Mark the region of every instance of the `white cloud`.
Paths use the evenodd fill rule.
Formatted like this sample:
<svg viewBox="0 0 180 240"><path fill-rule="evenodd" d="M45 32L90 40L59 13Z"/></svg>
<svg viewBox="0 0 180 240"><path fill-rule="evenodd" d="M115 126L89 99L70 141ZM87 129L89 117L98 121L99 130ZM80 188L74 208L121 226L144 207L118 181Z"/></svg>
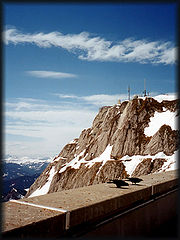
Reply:
<svg viewBox="0 0 180 240"><path fill-rule="evenodd" d="M5 108L10 108L8 109L12 108L13 111L18 111L24 109L24 111L35 110L40 110L38 109L45 110L49 109L50 106L49 105L46 101L40 99L26 98L17 98L16 97L15 102L5 102ZM54 109L56 106L55 104Z"/></svg>
<svg viewBox="0 0 180 240"><path fill-rule="evenodd" d="M60 98L75 99L82 101L87 104L90 104L101 107L102 106L109 105L113 105L118 103L116 102L120 99L122 101L127 100L128 97L127 94L116 94L112 95L102 94L95 95L83 96L70 95L58 94L53 94Z"/></svg>
<svg viewBox="0 0 180 240"><path fill-rule="evenodd" d="M5 127L4 131L5 135L5 153L8 154L20 156L54 156L58 154L66 144L75 138L79 137L80 134L83 129L91 127L94 119L98 111L98 107L108 105L116 104L118 99L124 100L127 99L126 94L106 95L106 94L83 96L56 94L58 96L63 99L69 98L70 102L68 104L60 103L61 99L57 102L51 103L41 99L23 98L19 98L5 104L5 109L4 113L5 117ZM78 99L77 103L73 105L74 99ZM90 104L95 107L92 107L86 104Z"/></svg>
<svg viewBox="0 0 180 240"><path fill-rule="evenodd" d="M35 77L42 78L53 78L57 79L64 78L73 78L77 77L77 75L69 73L58 72L52 71L26 71L26 73Z"/></svg>
<svg viewBox="0 0 180 240"><path fill-rule="evenodd" d="M44 121L45 125L49 125L58 124L56 125L62 124L65 126L74 125L78 126L82 126L84 122L83 121L87 122L87 121L91 116L91 112L83 110L75 109L67 109L65 110L50 110L46 111L42 110L36 111L8 111L6 112L6 116L11 118L14 119L23 121L28 122L36 121L36 125L37 125L39 121L40 125L44 125L43 124Z"/></svg>
<svg viewBox="0 0 180 240"><path fill-rule="evenodd" d="M54 95L58 96L58 97L66 99L66 98L73 99L80 99L82 98L75 95L71 95L59 94L55 94L57 93L53 94Z"/></svg>
<svg viewBox="0 0 180 240"><path fill-rule="evenodd" d="M75 138L79 137L81 131L85 128L91 127L93 119L97 113L97 111L81 106L66 105L62 106L59 102L54 102L53 104L48 102L36 99L24 99L17 99L12 102L7 102L5 105L5 135L6 133L5 150L6 154L11 154L20 156L28 155L41 156L50 156L58 154L64 145ZM16 136L18 136L18 140L14 140Z"/></svg>
<svg viewBox="0 0 180 240"><path fill-rule="evenodd" d="M116 43L107 40L98 36L94 37L90 33L86 32L82 32L78 34L63 34L59 32L42 33L42 32L33 34L27 33L22 33L15 28L11 28L4 31L3 36L4 41L7 45L11 43L16 44L25 43L34 44L39 47L48 48L53 47L60 47L67 50L72 53L77 54L79 59L91 61L106 61L129 62L133 62L157 64L174 64L177 58L176 54L177 50L171 42L153 41L148 41L144 39L140 40L135 40L131 38L126 39L122 41Z"/></svg>
<svg viewBox="0 0 180 240"><path fill-rule="evenodd" d="M159 60L158 60L154 63L159 63L172 64L174 63L174 59L177 59L178 48L176 47L168 49L166 51L162 52L160 58L159 56Z"/></svg>
<svg viewBox="0 0 180 240"><path fill-rule="evenodd" d="M19 156L29 156L27 157L33 156L38 157L38 156L42 157L47 156L52 157L57 155L62 149L65 145L73 139L79 137L80 131L81 133L82 128L78 127L64 127L63 125L55 126L47 127L49 126L39 126L38 125L36 129L34 125L31 129L27 126L21 124L21 126L17 126L15 125L10 128L10 126L7 126L6 134L11 134L5 142L5 153L7 154ZM10 140L11 136L18 136L27 137L27 142L22 137L22 140ZM43 139L38 139L41 137Z"/></svg>
<svg viewBox="0 0 180 240"><path fill-rule="evenodd" d="M99 95L82 96L58 94L54 94L61 98L57 101L49 102L41 99L23 98L18 98L5 103L5 127L4 131L6 136L5 139L5 153L8 154L20 156L54 156L59 153L64 146L73 139L78 137L83 129L91 127L93 120L98 112L98 108L105 105L112 105L116 103L118 99L126 96L124 95L107 95L103 94ZM63 100L69 98L69 102L62 102Z"/></svg>
<svg viewBox="0 0 180 240"><path fill-rule="evenodd" d="M117 104L118 99L123 100L127 99L127 94L108 95L104 94L98 94L100 95L96 95L86 96L82 98L86 101L87 101L92 104L99 105L110 105Z"/></svg>

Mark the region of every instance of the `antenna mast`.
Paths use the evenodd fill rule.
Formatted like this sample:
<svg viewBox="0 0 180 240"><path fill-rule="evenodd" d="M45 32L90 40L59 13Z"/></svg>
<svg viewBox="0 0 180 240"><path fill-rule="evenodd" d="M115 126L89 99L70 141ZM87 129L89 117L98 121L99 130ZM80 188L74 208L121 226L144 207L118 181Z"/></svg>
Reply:
<svg viewBox="0 0 180 240"><path fill-rule="evenodd" d="M128 99L130 102L130 86L128 86Z"/></svg>
<svg viewBox="0 0 180 240"><path fill-rule="evenodd" d="M144 97L147 96L146 91L146 79L144 79Z"/></svg>

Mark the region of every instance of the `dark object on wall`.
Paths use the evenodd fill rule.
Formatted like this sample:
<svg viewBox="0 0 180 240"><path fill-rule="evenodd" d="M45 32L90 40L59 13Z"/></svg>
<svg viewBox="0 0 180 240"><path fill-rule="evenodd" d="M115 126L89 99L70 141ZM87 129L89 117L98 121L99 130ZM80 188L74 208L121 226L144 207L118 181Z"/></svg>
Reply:
<svg viewBox="0 0 180 240"><path fill-rule="evenodd" d="M126 181L131 181L133 185L133 182L135 184L140 182L143 181L142 179L134 177L131 178L127 177L128 180Z"/></svg>
<svg viewBox="0 0 180 240"><path fill-rule="evenodd" d="M116 184L117 188L119 188L123 186L128 186L129 184L123 180L113 179L115 180L111 180L108 182L106 183L112 183Z"/></svg>

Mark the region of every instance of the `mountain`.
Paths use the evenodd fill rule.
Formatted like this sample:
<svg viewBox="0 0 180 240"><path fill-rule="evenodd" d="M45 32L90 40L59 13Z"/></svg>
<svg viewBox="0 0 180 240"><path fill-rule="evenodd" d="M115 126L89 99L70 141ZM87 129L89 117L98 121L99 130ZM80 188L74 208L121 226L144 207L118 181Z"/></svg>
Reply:
<svg viewBox="0 0 180 240"><path fill-rule="evenodd" d="M178 146L178 136L179 132L177 128L176 120L179 114L178 107L178 99L172 100L172 96L165 95L154 98L150 97L145 97L141 98L136 95L132 100L119 103L113 106L105 106L101 108L94 120L91 128L83 130L79 137L68 143L47 167L30 188L25 197L30 197L60 191L64 189L70 189L105 182L109 179L118 178L122 179L128 176L137 176L162 171L172 170L177 167L176 162Z"/></svg>
<svg viewBox="0 0 180 240"><path fill-rule="evenodd" d="M7 194L7 195L3 197L2 201L5 201L3 202L8 201L14 199L16 200L19 199L23 198L27 192L27 191L14 188L12 188Z"/></svg>
<svg viewBox="0 0 180 240"><path fill-rule="evenodd" d="M18 196L21 197L26 194L26 193L25 189L29 188L39 176L52 160L51 158L36 158L20 157L8 155L6 155L3 161L2 176L2 195L1 197L3 201L7 201L10 199L18 199Z"/></svg>

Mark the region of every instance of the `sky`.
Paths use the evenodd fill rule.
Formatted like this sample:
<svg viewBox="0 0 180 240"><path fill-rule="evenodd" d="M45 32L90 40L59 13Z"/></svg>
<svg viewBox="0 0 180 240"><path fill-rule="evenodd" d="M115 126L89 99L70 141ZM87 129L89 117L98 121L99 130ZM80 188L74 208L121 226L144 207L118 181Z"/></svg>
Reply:
<svg viewBox="0 0 180 240"><path fill-rule="evenodd" d="M68 142L78 137L83 129L91 127L94 118L102 106L116 104L119 98L125 101L128 97L127 87L130 86L132 96L136 94L141 95L144 89L144 80L146 84L146 90L152 96L164 93L176 93L176 58L177 44L176 40L177 20L177 4L156 4L148 3L142 4L104 3L98 4L88 3L55 3L51 4L35 3L4 3L3 8L4 21L3 26L4 92L4 153L12 155L34 157L56 156Z"/></svg>

